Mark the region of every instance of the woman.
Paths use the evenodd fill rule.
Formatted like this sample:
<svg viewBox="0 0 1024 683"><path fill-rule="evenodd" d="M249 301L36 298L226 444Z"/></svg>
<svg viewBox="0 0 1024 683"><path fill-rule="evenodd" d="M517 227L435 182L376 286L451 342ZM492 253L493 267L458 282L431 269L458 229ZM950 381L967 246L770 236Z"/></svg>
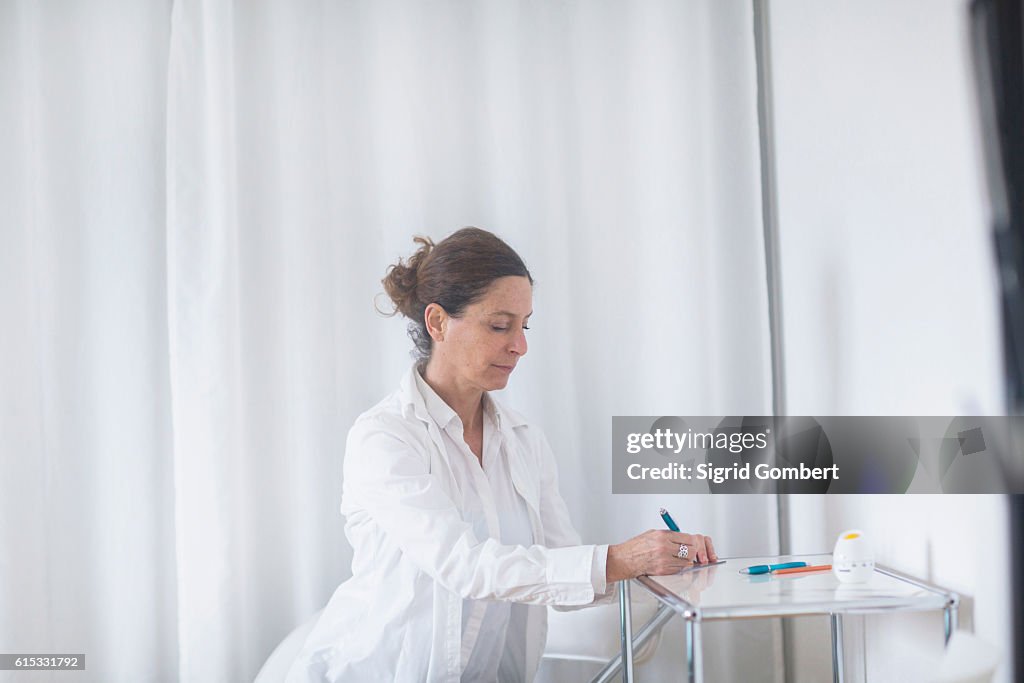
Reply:
<svg viewBox="0 0 1024 683"><path fill-rule="evenodd" d="M710 537L652 530L618 545L581 545L558 490L554 457L542 433L518 413L500 404L489 392L503 388L527 349L526 331L532 311L532 278L520 257L498 237L479 229L466 227L437 244L417 237L420 247L408 261L391 266L382 282L397 311L407 317L417 359L396 392L359 417L347 436L341 511L347 517L346 534L354 550L352 577L337 589L289 674L288 681L531 681L537 669L546 638L546 606L585 607L612 593L612 582L643 575L670 575L692 563L717 560Z"/></svg>

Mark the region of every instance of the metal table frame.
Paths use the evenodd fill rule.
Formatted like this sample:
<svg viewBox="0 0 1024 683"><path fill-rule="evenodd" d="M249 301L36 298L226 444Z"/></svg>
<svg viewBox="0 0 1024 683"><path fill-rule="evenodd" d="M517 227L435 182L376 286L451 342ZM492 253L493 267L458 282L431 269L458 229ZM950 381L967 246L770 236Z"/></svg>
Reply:
<svg viewBox="0 0 1024 683"><path fill-rule="evenodd" d="M633 682L633 651L660 630L671 617L677 615L684 619L687 661L686 680L690 683L703 682L701 647L701 626L703 622L744 618L764 618L829 614L831 624L833 676L834 683L844 683L843 650L843 614L867 614L897 611L921 611L942 610L945 641L947 645L958 624L960 598L956 593L928 583L881 565L876 565L875 571L934 594L936 600L926 601L916 598L902 601L889 598L873 602L869 599L853 601L846 605L841 601L784 605L779 604L747 607L739 606L725 615L703 615L701 608L670 591L648 577L634 579L657 598L661 604L657 613L633 636L631 620L630 581L621 581L619 587L621 646L621 653L611 660L592 681L603 683L612 680L621 670L623 682Z"/></svg>

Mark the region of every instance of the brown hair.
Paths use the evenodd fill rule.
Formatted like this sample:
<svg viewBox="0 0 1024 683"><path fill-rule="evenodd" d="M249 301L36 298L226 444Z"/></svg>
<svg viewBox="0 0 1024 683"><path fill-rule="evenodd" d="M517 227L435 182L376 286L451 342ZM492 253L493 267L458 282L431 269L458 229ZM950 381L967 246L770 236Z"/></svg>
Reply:
<svg viewBox="0 0 1024 683"><path fill-rule="evenodd" d="M467 227L457 231L435 245L429 238L418 236L413 239L420 246L408 260L389 266L382 281L385 291L394 304L394 310L387 315L400 313L409 319L408 333L415 346L413 354L421 364L431 357L433 341L427 331L424 315L427 304L438 303L451 317L459 317L467 306L480 299L495 280L508 276L524 276L533 284L533 279L521 258L509 245L490 232L474 227Z"/></svg>

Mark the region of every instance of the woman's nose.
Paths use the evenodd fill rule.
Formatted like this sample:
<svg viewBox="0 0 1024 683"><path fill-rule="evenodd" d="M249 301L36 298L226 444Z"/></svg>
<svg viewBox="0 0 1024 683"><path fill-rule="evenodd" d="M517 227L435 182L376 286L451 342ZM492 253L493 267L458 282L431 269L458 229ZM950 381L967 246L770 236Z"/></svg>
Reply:
<svg viewBox="0 0 1024 683"><path fill-rule="evenodd" d="M525 331L521 329L511 344L510 351L518 356L526 355L528 347Z"/></svg>

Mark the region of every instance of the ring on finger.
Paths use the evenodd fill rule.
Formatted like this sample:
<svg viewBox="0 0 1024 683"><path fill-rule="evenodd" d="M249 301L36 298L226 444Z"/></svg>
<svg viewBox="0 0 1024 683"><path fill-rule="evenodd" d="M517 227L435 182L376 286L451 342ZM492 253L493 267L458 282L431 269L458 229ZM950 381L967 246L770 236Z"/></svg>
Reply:
<svg viewBox="0 0 1024 683"><path fill-rule="evenodd" d="M688 546L685 544L680 544L677 553L677 557L681 559L687 558L689 553Z"/></svg>

